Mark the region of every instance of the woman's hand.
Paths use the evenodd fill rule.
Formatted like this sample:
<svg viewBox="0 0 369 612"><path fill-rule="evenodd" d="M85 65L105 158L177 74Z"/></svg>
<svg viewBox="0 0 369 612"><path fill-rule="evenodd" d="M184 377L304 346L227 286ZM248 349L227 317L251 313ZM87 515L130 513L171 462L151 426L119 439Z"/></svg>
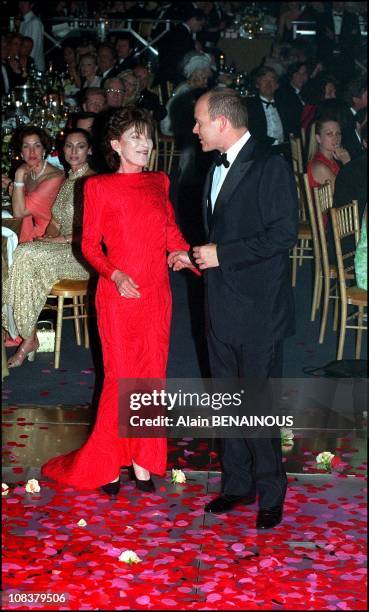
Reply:
<svg viewBox="0 0 369 612"><path fill-rule="evenodd" d="M29 174L30 170L27 164L23 163L19 168L17 168L15 175L15 182L23 182L27 175Z"/></svg>
<svg viewBox="0 0 369 612"><path fill-rule="evenodd" d="M337 146L333 154L334 159L341 162L343 165L349 162L351 159L350 155L347 150L339 146L338 148Z"/></svg>
<svg viewBox="0 0 369 612"><path fill-rule="evenodd" d="M119 270L115 270L111 276L111 278L114 282L120 295L126 298L138 298L142 296L137 289L139 286L133 280L133 279Z"/></svg>
<svg viewBox="0 0 369 612"><path fill-rule="evenodd" d="M192 263L187 252L185 251L174 251L169 254L167 260L168 266L174 270L172 271L179 271L185 268L195 269L195 267Z"/></svg>

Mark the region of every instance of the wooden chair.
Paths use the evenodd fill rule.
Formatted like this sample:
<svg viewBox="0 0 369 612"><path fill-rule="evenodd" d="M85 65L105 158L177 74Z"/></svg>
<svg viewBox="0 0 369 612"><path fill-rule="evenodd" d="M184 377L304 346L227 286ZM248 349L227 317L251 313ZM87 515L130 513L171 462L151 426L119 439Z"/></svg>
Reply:
<svg viewBox="0 0 369 612"><path fill-rule="evenodd" d="M174 136L165 135L160 132L158 127L156 127L154 136L155 140L156 157L155 168L156 170L163 169L168 175L171 172L174 158L180 156L180 151L175 148L175 140Z"/></svg>
<svg viewBox="0 0 369 612"><path fill-rule="evenodd" d="M82 318L84 321L84 347L89 349L89 337L87 321L88 315L88 304L87 304L89 289L89 280L79 280L63 279L54 284L50 293L49 298L57 298L57 306L47 305L46 309L56 310L57 314L54 359L54 369L60 368L60 357L62 330L62 326L63 320L70 319L74 320L75 330L77 345L81 346L81 334L79 322ZM64 315L65 309L73 309L73 315ZM70 298L73 302L63 303L66 298Z"/></svg>
<svg viewBox="0 0 369 612"><path fill-rule="evenodd" d="M148 170L151 171L155 170L156 166L157 152L155 148L153 148L150 155L148 166Z"/></svg>
<svg viewBox="0 0 369 612"><path fill-rule="evenodd" d="M307 174L303 174L303 187L302 189L306 203L312 236L314 263L314 281L312 302L311 315L311 321L315 320L316 313L319 307L320 302L321 286L321 253L317 223L315 210L311 191Z"/></svg>
<svg viewBox="0 0 369 612"><path fill-rule="evenodd" d="M309 142L307 152L307 161L310 161L318 150L318 144L316 140L316 124L317 123L313 122L310 128L309 138Z"/></svg>
<svg viewBox="0 0 369 612"><path fill-rule="evenodd" d="M335 304L333 328L336 331L338 322L338 314L337 273L337 269L335 265L329 263L326 230L324 222L324 215L328 216L328 211L332 208L333 202L333 197L332 188L330 182L324 185L313 189L314 193L315 211L317 220L321 257L322 273L319 287L318 300L318 307L320 303L321 293L323 288L323 305L320 329L319 338L319 344L323 343L325 335L328 315L329 303L330 298L336 300Z"/></svg>
<svg viewBox="0 0 369 612"><path fill-rule="evenodd" d="M347 329L356 329L357 331L355 355L356 359L360 359L363 330L367 330L367 326L364 323L364 308L367 308L367 291L361 289L356 286L347 284L349 279L354 277L354 259L355 251L348 252L344 252L342 241L349 236L354 236L356 246L359 240L360 226L357 201L353 202L340 208L332 208L330 211L333 229L335 243L340 294L341 317L340 318L340 329L337 356L337 360L341 360L343 356L344 347ZM356 307L359 310L348 316L348 305ZM348 324L351 320L357 318L357 324Z"/></svg>
<svg viewBox="0 0 369 612"><path fill-rule="evenodd" d="M290 135L290 142L292 162L298 197L299 216L298 239L289 257L292 261L292 286L295 287L297 279L297 263L300 267L305 259L314 259L313 250L313 237L311 228L307 216L305 202L304 191L301 178L303 174L303 164L301 144L300 138Z"/></svg>

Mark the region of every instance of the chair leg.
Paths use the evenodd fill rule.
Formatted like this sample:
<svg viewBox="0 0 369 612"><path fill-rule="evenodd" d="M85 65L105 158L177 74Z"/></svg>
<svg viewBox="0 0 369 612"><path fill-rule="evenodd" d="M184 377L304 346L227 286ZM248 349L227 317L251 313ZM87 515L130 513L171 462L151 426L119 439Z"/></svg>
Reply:
<svg viewBox="0 0 369 612"><path fill-rule="evenodd" d="M169 176L170 175L172 167L173 160L174 154L174 141L170 144L169 149L169 155L168 168L167 172Z"/></svg>
<svg viewBox="0 0 369 612"><path fill-rule="evenodd" d="M338 320L339 302L338 289L336 285L334 293L335 293L334 319L333 320L333 331L337 331L338 327Z"/></svg>
<svg viewBox="0 0 369 612"><path fill-rule="evenodd" d="M355 357L356 359L360 359L361 349L363 329L363 317L364 311L362 306L358 307L358 327L356 341L356 348Z"/></svg>
<svg viewBox="0 0 369 612"><path fill-rule="evenodd" d="M86 349L90 347L89 335L88 324L88 295L86 295L85 298L81 298L83 304L83 299L85 300L83 306L83 311L86 316L84 319L84 345Z"/></svg>
<svg viewBox="0 0 369 612"><path fill-rule="evenodd" d="M296 286L297 274L297 246L296 244L293 248L292 257L292 286L294 287Z"/></svg>
<svg viewBox="0 0 369 612"><path fill-rule="evenodd" d="M330 279L325 276L324 280L323 307L321 323L319 339L319 343L322 344L324 341L328 315L329 298L330 288Z"/></svg>
<svg viewBox="0 0 369 612"><path fill-rule="evenodd" d="M323 278L321 269L320 268L319 275L318 293L317 300L317 310L319 310L321 303L322 288L323 282Z"/></svg>
<svg viewBox="0 0 369 612"><path fill-rule="evenodd" d="M316 312L318 308L318 302L320 271L320 267L317 262L315 262L314 279L314 285L312 302L311 317L310 321L315 321Z"/></svg>
<svg viewBox="0 0 369 612"><path fill-rule="evenodd" d="M347 303L340 300L341 304L341 319L339 339L337 355L337 360L342 360L344 347L346 330L347 320Z"/></svg>
<svg viewBox="0 0 369 612"><path fill-rule="evenodd" d="M304 251L306 247L306 243L309 241L301 240L300 243L300 249L299 262L299 266L302 266L303 261Z"/></svg>
<svg viewBox="0 0 369 612"><path fill-rule="evenodd" d="M73 305L74 323L76 338L77 345L80 346L81 344L81 334L80 327L79 318L80 309L78 296L74 296L73 299Z"/></svg>
<svg viewBox="0 0 369 612"><path fill-rule="evenodd" d="M60 365L60 354L61 344L62 326L63 318L64 296L58 296L57 315L56 333L55 342L54 369L58 369Z"/></svg>

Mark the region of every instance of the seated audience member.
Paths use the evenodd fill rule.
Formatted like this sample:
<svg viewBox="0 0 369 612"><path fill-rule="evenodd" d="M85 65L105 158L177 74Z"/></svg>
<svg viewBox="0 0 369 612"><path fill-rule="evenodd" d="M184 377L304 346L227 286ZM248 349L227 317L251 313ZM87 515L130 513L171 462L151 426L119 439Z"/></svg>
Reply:
<svg viewBox="0 0 369 612"><path fill-rule="evenodd" d="M92 134L92 127L96 118L96 113L86 112L82 111L73 115L72 115L70 123L72 129L78 128L83 129L88 132Z"/></svg>
<svg viewBox="0 0 369 612"><path fill-rule="evenodd" d="M336 83L332 76L321 74L308 82L304 88L303 93L305 104L301 118L301 127L308 130L315 119L318 108L324 100L336 100Z"/></svg>
<svg viewBox="0 0 369 612"><path fill-rule="evenodd" d="M368 253L367 230L367 208L366 206L362 219L360 238L356 248L354 262L356 281L357 286L363 290L367 291L368 281Z"/></svg>
<svg viewBox="0 0 369 612"><path fill-rule="evenodd" d="M309 180L309 184L311 188L318 187L329 181L332 186L332 191L334 191L335 181L342 165L347 164L350 160L350 155L341 145L342 138L340 125L337 121L329 117L322 117L316 122L315 131L315 135L317 146L317 151L313 157L309 162L307 168L307 172Z"/></svg>
<svg viewBox="0 0 369 612"><path fill-rule="evenodd" d="M107 108L118 108L122 106L124 99L125 91L122 80L117 77L111 77L113 78L106 79L104 83L104 88Z"/></svg>
<svg viewBox="0 0 369 612"><path fill-rule="evenodd" d="M114 45L117 57L117 60L115 65L110 76L112 77L118 75L125 70L132 69L137 64L137 60L134 57L134 44L133 39L131 34L122 32L117 37Z"/></svg>
<svg viewBox="0 0 369 612"><path fill-rule="evenodd" d="M280 13L277 36L280 41L289 43L294 40L293 33L292 22L298 20L302 13L302 8L300 2L289 2L285 4L285 10Z"/></svg>
<svg viewBox="0 0 369 612"><path fill-rule="evenodd" d="M3 38L2 39L2 61L5 69L9 87L9 91L12 91L16 86L23 85L26 79L26 75L24 75L20 61L20 55L19 57L22 41L22 36L16 33L12 33Z"/></svg>
<svg viewBox="0 0 369 612"><path fill-rule="evenodd" d="M158 95L148 89L150 81L150 73L147 67L141 64L137 64L133 69L134 74L138 80L139 88L139 96L136 105L139 108L143 108L149 111L152 115L153 119L157 122L161 121L165 117L167 112L165 107L160 102Z"/></svg>
<svg viewBox="0 0 369 612"><path fill-rule="evenodd" d="M288 110L279 104L278 100L274 97L279 85L277 76L274 70L267 67L262 67L257 72L255 76L256 81L255 84L257 92L256 97L246 99L250 132L257 141L266 143L273 145L276 153L287 152L288 146L281 144L288 140L287 118Z"/></svg>
<svg viewBox="0 0 369 612"><path fill-rule="evenodd" d="M20 245L15 249L13 262L9 269L9 275L3 286L3 302L6 306L3 324L11 335L18 334L22 337L23 341L14 355L9 359L8 367L17 367L22 365L26 357L32 360L38 347L36 332L36 323L53 285L61 278L76 279L89 279L89 270L79 251L80 236L82 223L83 179L92 174L88 161L88 155L91 150L91 136L83 130L75 129L66 134L63 150L65 159L70 168L68 178L63 177L59 192L52 206L52 216L45 232L33 243Z"/></svg>
<svg viewBox="0 0 369 612"><path fill-rule="evenodd" d="M362 136L363 150L362 154L349 161L340 170L336 178L335 183L333 202L333 207L340 207L350 203L355 199L358 203L359 215L362 219L368 198L368 184L367 161L367 125L362 130ZM329 224L327 238L329 259L333 264L335 261L335 249L332 229ZM354 250L355 246L355 241L353 237L349 237L351 244L349 250Z"/></svg>
<svg viewBox="0 0 369 612"><path fill-rule="evenodd" d="M360 115L367 107L367 83L359 79L355 79L348 83L344 90L344 99L347 105L347 109L343 109L342 124L342 140L344 145L350 153L352 158L362 153L362 148L360 132L360 123L359 119Z"/></svg>
<svg viewBox="0 0 369 612"><path fill-rule="evenodd" d="M87 88L83 91L83 95L82 106L83 111L88 112L98 113L105 109L106 104L105 91L100 88L91 87L93 88Z"/></svg>
<svg viewBox="0 0 369 612"><path fill-rule="evenodd" d="M123 106L135 105L139 97L140 88L138 79L132 70L126 70L118 75L123 85L124 95L123 102Z"/></svg>
<svg viewBox="0 0 369 612"><path fill-rule="evenodd" d="M292 63L287 70L287 83L280 86L275 95L276 101L285 111L286 121L284 128L289 134L300 135L302 113L304 108L304 101L301 92L309 77L306 63Z"/></svg>
<svg viewBox="0 0 369 612"><path fill-rule="evenodd" d="M90 87L100 87L101 82L102 78L99 76L97 76L97 69L98 71L96 55L91 53L87 53L80 58L78 69L79 67L80 81L80 88L82 89Z"/></svg>
<svg viewBox="0 0 369 612"><path fill-rule="evenodd" d="M208 86L208 82L212 74L210 66L210 60L209 56L205 54L188 54L188 59L184 62L183 70L186 80L179 85L174 91L166 106L167 115L160 123L160 129L163 134L168 135L173 135L173 130L171 114L171 108L173 101L189 91L196 89L201 89L205 90Z"/></svg>
<svg viewBox="0 0 369 612"><path fill-rule="evenodd" d="M101 86L103 86L106 79L114 76L115 72L114 70L116 61L116 54L114 48L108 44L102 43L97 50L97 60L99 72L99 76L101 77Z"/></svg>
<svg viewBox="0 0 369 612"><path fill-rule="evenodd" d="M41 128L29 125L16 132L13 141L14 150L25 161L16 170L14 182L10 181L8 177L2 177L2 184L8 187L12 197L12 207L14 217L23 219L19 240L20 243L31 241L43 235L51 217L51 208L64 177L64 173L46 161L47 156L51 149L51 141L49 135Z"/></svg>
<svg viewBox="0 0 369 612"><path fill-rule="evenodd" d="M23 72L23 76L28 77L33 70L35 70L35 64L34 59L30 56L33 48L33 41L31 37L27 36L23 36L22 39L20 48L19 53L19 63L21 67Z"/></svg>
<svg viewBox="0 0 369 612"><path fill-rule="evenodd" d="M178 70L179 65L188 52L198 50L197 46L192 35L202 30L204 22L204 14L200 9L191 8L188 13L184 21L167 33L158 41L159 61L155 79L155 84L160 83L171 82L176 85L180 83L181 75Z"/></svg>

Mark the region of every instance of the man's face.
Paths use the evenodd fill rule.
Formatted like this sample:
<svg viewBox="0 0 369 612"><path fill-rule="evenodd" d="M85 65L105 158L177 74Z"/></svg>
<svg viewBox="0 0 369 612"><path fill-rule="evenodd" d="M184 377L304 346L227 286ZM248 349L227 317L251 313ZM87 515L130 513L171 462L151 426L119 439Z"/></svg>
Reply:
<svg viewBox="0 0 369 612"><path fill-rule="evenodd" d="M119 59L123 59L129 56L129 55L131 51L129 41L125 39L121 39L117 41L115 48Z"/></svg>
<svg viewBox="0 0 369 612"><path fill-rule="evenodd" d="M105 105L105 97L101 95L95 94L91 94L87 99L83 105L83 110L87 112L91 112L98 113L102 111L104 109Z"/></svg>
<svg viewBox="0 0 369 612"><path fill-rule="evenodd" d="M258 78L256 86L259 90L259 94L264 97L268 99L272 99L276 90L278 89L278 83L277 78L274 73L268 71L268 73Z"/></svg>
<svg viewBox="0 0 369 612"><path fill-rule="evenodd" d="M112 108L117 108L121 107L124 99L125 90L122 83L119 79L111 79L109 82L109 86L105 89L107 105Z"/></svg>
<svg viewBox="0 0 369 612"><path fill-rule="evenodd" d="M150 75L149 71L146 68L142 67L135 67L133 71L139 82L140 90L146 89L148 87Z"/></svg>
<svg viewBox="0 0 369 612"><path fill-rule="evenodd" d="M221 150L221 144L220 140L221 138L220 119L218 118L211 120L208 110L208 97L205 96L200 97L195 106L195 125L193 129L193 133L198 135L200 143L204 152L217 149Z"/></svg>
<svg viewBox="0 0 369 612"><path fill-rule="evenodd" d="M28 39L23 39L21 44L20 51L19 53L21 57L29 57L32 51L33 45L33 41Z"/></svg>
<svg viewBox="0 0 369 612"><path fill-rule="evenodd" d="M187 23L190 28L192 32L196 33L202 30L203 29L204 21L195 19L197 18L193 18L188 21L187 22Z"/></svg>
<svg viewBox="0 0 369 612"><path fill-rule="evenodd" d="M28 1L22 0L20 0L18 4L19 10L22 15L24 15L31 11L33 6L33 3Z"/></svg>
<svg viewBox="0 0 369 612"><path fill-rule="evenodd" d="M299 70L292 75L291 84L296 88L300 90L301 90L307 81L308 79L308 72L306 66L302 65L299 69Z"/></svg>
<svg viewBox="0 0 369 612"><path fill-rule="evenodd" d="M114 64L114 59L112 51L108 48L103 47L103 48L98 51L98 66L101 72L104 72L110 69Z"/></svg>

